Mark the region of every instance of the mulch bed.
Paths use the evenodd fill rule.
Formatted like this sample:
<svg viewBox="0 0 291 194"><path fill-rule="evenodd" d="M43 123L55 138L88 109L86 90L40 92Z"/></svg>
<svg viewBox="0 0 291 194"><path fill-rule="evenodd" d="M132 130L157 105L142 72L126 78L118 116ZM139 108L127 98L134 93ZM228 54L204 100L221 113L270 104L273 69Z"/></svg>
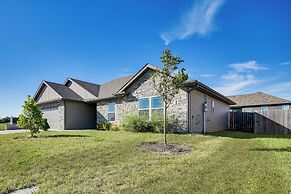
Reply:
<svg viewBox="0 0 291 194"><path fill-rule="evenodd" d="M143 150L154 152L163 153L180 154L184 154L191 153L192 149L188 147L180 145L176 145L172 144L165 145L161 143L155 142L145 142L140 144L139 143L138 147Z"/></svg>

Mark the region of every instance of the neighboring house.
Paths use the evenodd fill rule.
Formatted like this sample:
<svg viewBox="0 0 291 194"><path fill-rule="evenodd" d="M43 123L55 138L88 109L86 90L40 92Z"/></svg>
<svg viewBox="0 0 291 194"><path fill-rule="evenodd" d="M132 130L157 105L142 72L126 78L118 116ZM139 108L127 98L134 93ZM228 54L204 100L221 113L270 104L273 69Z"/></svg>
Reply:
<svg viewBox="0 0 291 194"><path fill-rule="evenodd" d="M276 110L287 110L291 109L291 101L278 97L261 92L256 93L240 95L230 96L227 97L236 103L236 105L231 105L231 109L232 111L251 112L259 111Z"/></svg>
<svg viewBox="0 0 291 194"><path fill-rule="evenodd" d="M135 75L119 78L100 85L87 82L71 78L67 79L64 84L59 84L46 81L42 82L34 97L37 103L43 112L48 121L50 128L59 130L70 129L86 129L95 128L95 122L108 121L121 125L127 113L134 113L147 116L150 120L154 114L158 114L163 112L163 103L157 92L154 88L152 76L157 67L147 64L138 72ZM177 121L175 127L177 132L199 132L226 130L227 126L227 121L230 105L236 104L233 101L196 80L186 80L184 87L175 97L172 104L169 108L168 115L173 115Z"/></svg>

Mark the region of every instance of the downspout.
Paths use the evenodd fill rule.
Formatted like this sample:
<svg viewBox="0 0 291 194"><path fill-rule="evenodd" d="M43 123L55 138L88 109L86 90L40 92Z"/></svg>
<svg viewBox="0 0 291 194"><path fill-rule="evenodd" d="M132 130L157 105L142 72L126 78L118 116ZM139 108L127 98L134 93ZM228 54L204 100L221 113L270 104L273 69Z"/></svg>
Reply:
<svg viewBox="0 0 291 194"><path fill-rule="evenodd" d="M187 115L188 115L187 119L188 127L188 133L192 132L191 131L190 127L191 128L190 116L191 118L191 91L188 86L187 90L188 104L188 111Z"/></svg>
<svg viewBox="0 0 291 194"><path fill-rule="evenodd" d="M66 130L66 102L64 99L63 103L64 107L64 130Z"/></svg>

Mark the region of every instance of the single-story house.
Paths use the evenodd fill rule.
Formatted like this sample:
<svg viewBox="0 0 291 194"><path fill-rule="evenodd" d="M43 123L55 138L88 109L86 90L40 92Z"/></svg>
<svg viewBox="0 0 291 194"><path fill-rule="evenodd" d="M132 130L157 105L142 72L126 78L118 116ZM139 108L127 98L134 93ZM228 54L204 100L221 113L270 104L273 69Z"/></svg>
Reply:
<svg viewBox="0 0 291 194"><path fill-rule="evenodd" d="M237 104L229 106L231 107L231 111L250 112L262 111L273 110L287 110L291 109L291 101L278 97L268 94L261 92L257 92L255 93L239 95L229 96L227 97L236 103Z"/></svg>
<svg viewBox="0 0 291 194"><path fill-rule="evenodd" d="M63 130L70 129L87 129L96 128L96 121L108 121L117 124L121 124L128 113L135 113L141 115L147 116L149 120L156 113L161 113L163 110L163 102L154 87L152 76L157 69L154 65L147 64L134 75L125 77L118 78L103 84L95 84L71 78L66 79L64 84L53 83L44 80L40 85L34 97L38 105L43 112L43 116L46 118L51 129ZM233 101L202 83L196 80L189 80L184 83L184 86L176 96L168 110L169 115L172 115L177 121L175 128L177 132L186 133L198 132L197 133L225 130L227 126L228 113L230 109L230 105L235 105Z"/></svg>

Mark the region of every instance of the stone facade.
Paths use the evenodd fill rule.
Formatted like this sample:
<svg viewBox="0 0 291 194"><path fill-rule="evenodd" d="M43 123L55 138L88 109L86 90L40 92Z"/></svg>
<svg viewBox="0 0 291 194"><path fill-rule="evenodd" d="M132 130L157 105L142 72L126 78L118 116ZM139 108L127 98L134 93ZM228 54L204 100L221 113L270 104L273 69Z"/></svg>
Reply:
<svg viewBox="0 0 291 194"><path fill-rule="evenodd" d="M138 113L138 99L146 97L158 96L158 92L154 88L154 84L152 78L153 71L150 70L146 72L127 89L128 95L125 97L119 99L97 102L97 121L103 121L107 120L108 109L107 104L111 102L116 102L115 112L116 116L114 123L119 124L123 123L124 116L128 113L134 112ZM176 128L175 126L177 132L188 132L188 102L187 93L181 89L180 91L173 99L172 103L168 109L168 115L172 115L177 121Z"/></svg>

